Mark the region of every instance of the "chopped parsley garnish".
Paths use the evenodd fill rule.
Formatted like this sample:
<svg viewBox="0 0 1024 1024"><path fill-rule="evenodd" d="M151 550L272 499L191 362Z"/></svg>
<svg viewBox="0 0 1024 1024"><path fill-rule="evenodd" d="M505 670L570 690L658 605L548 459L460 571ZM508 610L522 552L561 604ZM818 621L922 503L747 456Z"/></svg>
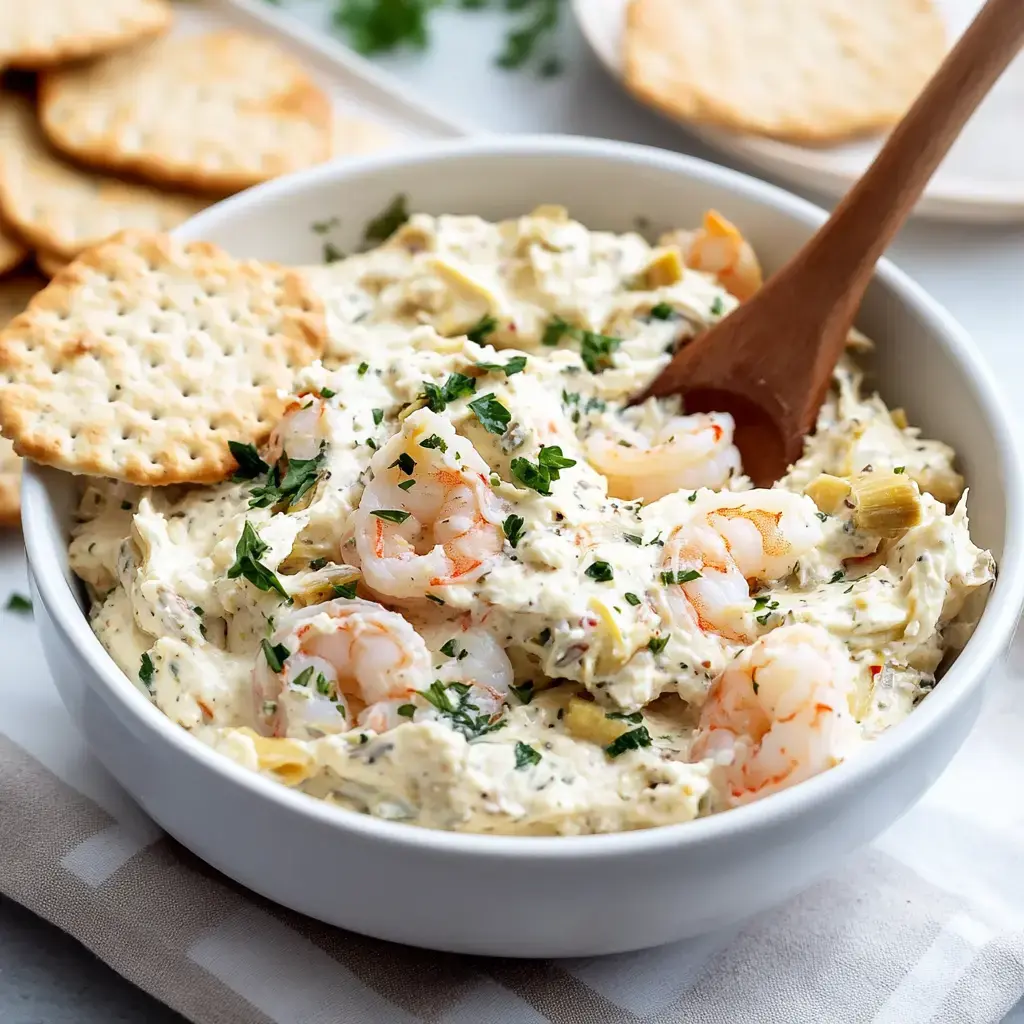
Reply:
<svg viewBox="0 0 1024 1024"><path fill-rule="evenodd" d="M641 599L635 594L627 591L624 595L625 600L632 606L639 606L641 603Z"/></svg>
<svg viewBox="0 0 1024 1024"><path fill-rule="evenodd" d="M721 316L724 311L724 303L721 296L716 296L710 307L710 314L713 316Z"/></svg>
<svg viewBox="0 0 1024 1024"><path fill-rule="evenodd" d="M287 466L282 478L281 461L267 472L266 482L252 489L249 508L261 508L283 504L290 506L294 504L317 483L325 459L324 442L318 453L313 459L288 459Z"/></svg>
<svg viewBox="0 0 1024 1024"><path fill-rule="evenodd" d="M398 524L404 523L410 517L411 513L401 510L395 510L382 509L378 510L374 510L371 514L382 520Z"/></svg>
<svg viewBox="0 0 1024 1024"><path fill-rule="evenodd" d="M623 539L629 543L639 546L642 544L642 537L638 535L630 534L623 534Z"/></svg>
<svg viewBox="0 0 1024 1024"><path fill-rule="evenodd" d="M452 373L441 387L428 381L423 383L423 391L420 396L426 400L427 407L436 414L444 411L448 403L473 393L476 387L475 379L459 373Z"/></svg>
<svg viewBox="0 0 1024 1024"><path fill-rule="evenodd" d="M467 332L467 339L478 344L484 344L486 338L495 331L498 325L498 321L493 316L485 315Z"/></svg>
<svg viewBox="0 0 1024 1024"><path fill-rule="evenodd" d="M334 597L354 599L356 595L358 580L351 580L341 584L334 584L332 588Z"/></svg>
<svg viewBox="0 0 1024 1024"><path fill-rule="evenodd" d="M291 682L292 686L304 687L308 686L314 670L314 666L310 665L301 672Z"/></svg>
<svg viewBox="0 0 1024 1024"><path fill-rule="evenodd" d="M232 478L235 482L254 478L268 472L270 468L260 457L254 444L235 441L228 441L228 445L232 455L238 464L236 471Z"/></svg>
<svg viewBox="0 0 1024 1024"><path fill-rule="evenodd" d="M674 308L668 302L660 302L651 309L650 314L651 318L665 321L673 319L676 315Z"/></svg>
<svg viewBox="0 0 1024 1024"><path fill-rule="evenodd" d="M367 372L369 368L369 364L365 361L360 363L357 369L357 375L360 377L364 376Z"/></svg>
<svg viewBox="0 0 1024 1024"><path fill-rule="evenodd" d="M664 636L662 637L651 637L648 642L647 647L654 655L660 654L665 648L669 641L669 636Z"/></svg>
<svg viewBox="0 0 1024 1024"><path fill-rule="evenodd" d="M504 727L507 723L494 715L479 713L479 706L472 703L469 684L456 682L446 684L437 679L426 691L420 691L421 696L432 705L448 719L455 730L460 732L469 740L475 739Z"/></svg>
<svg viewBox="0 0 1024 1024"><path fill-rule="evenodd" d="M696 502L697 496L697 492L695 491L690 494L687 499L688 503L692 503Z"/></svg>
<svg viewBox="0 0 1024 1024"><path fill-rule="evenodd" d="M329 696L331 691L331 686L330 682L322 672L317 674L316 683L316 689L318 693L324 696Z"/></svg>
<svg viewBox="0 0 1024 1024"><path fill-rule="evenodd" d="M343 31L353 47L363 54L390 51L404 45L423 50L429 44L429 15L439 5L438 0L336 0L332 14L333 25ZM519 69L532 62L541 78L556 75L562 70L561 60L553 51L561 8L560 0L504 0L504 10L521 18L505 35L503 48L495 58L495 64L507 70ZM465 10L480 10L490 6L487 0L461 0L455 5ZM269 0L276 4L282 0Z"/></svg>
<svg viewBox="0 0 1024 1024"><path fill-rule="evenodd" d="M605 718L612 720L619 720L628 722L632 724L639 724L643 722L643 716L641 712L625 713L627 712L607 712Z"/></svg>
<svg viewBox="0 0 1024 1024"><path fill-rule="evenodd" d="M621 339L584 330L581 342L581 358L589 371L596 374L612 366L611 356L620 347Z"/></svg>
<svg viewBox="0 0 1024 1024"><path fill-rule="evenodd" d="M261 646L267 662L270 667L275 673L279 673L283 671L284 663L291 654L290 650L282 644L273 645L266 639L261 640Z"/></svg>
<svg viewBox="0 0 1024 1024"><path fill-rule="evenodd" d="M566 335L573 337L574 333L577 329L560 317L555 316L546 326L542 339L542 344L549 347L557 346Z"/></svg>
<svg viewBox="0 0 1024 1024"><path fill-rule="evenodd" d="M494 372L503 372L508 377L523 371L527 363L527 356L514 356L505 365L494 363L475 363L474 365L479 368Z"/></svg>
<svg viewBox="0 0 1024 1024"><path fill-rule="evenodd" d="M379 426L383 420L384 414L383 410L375 407L372 411L373 420L375 425Z"/></svg>
<svg viewBox="0 0 1024 1024"><path fill-rule="evenodd" d="M148 688L152 688L152 682L154 674L154 666L149 654L144 652L141 657L141 662L138 675L141 682Z"/></svg>
<svg viewBox="0 0 1024 1024"><path fill-rule="evenodd" d="M906 467L904 466L898 466L893 469L894 474L900 475L905 473Z"/></svg>
<svg viewBox="0 0 1024 1024"><path fill-rule="evenodd" d="M440 652L450 658L453 658L457 656L458 652L456 645L456 641L453 637L440 647Z"/></svg>
<svg viewBox="0 0 1024 1024"><path fill-rule="evenodd" d="M702 575L698 570L683 570L676 572L668 571L660 573L660 581L665 585L683 584L700 578Z"/></svg>
<svg viewBox="0 0 1024 1024"><path fill-rule="evenodd" d="M398 193L391 202L379 215L368 222L364 230L364 240L368 243L379 243L384 241L388 238L409 219L406 196ZM398 6L409 8L408 0L405 4L399 3ZM355 5L349 2L346 6L352 9ZM394 3L388 6L395 7Z"/></svg>
<svg viewBox="0 0 1024 1024"><path fill-rule="evenodd" d="M340 261L346 257L346 253L341 250L330 240L326 240L323 244L322 254L324 263L329 264Z"/></svg>
<svg viewBox="0 0 1024 1024"><path fill-rule="evenodd" d="M437 435L434 434L420 442L420 446L426 449L438 449L443 453L447 452L447 445L445 441Z"/></svg>
<svg viewBox="0 0 1024 1024"><path fill-rule="evenodd" d="M577 465L575 461L564 457L559 446L542 446L538 453L538 463L532 463L524 458L516 458L511 461L510 466L513 476L525 486L536 491L542 495L550 495L550 483L559 479L561 470Z"/></svg>
<svg viewBox="0 0 1024 1024"><path fill-rule="evenodd" d="M260 590L266 592L273 590L291 603L291 598L275 574L258 560L267 550L267 544L261 540L257 532L250 522L246 521L241 535L235 547L236 559L226 574L230 580L242 576Z"/></svg>
<svg viewBox="0 0 1024 1024"><path fill-rule="evenodd" d="M542 339L543 344L550 347L558 345L566 336L580 341L582 360L589 371L596 374L611 366L611 356L621 344L621 339L579 328L556 316L546 326Z"/></svg>
<svg viewBox="0 0 1024 1024"><path fill-rule="evenodd" d="M819 511L815 513L815 514L818 519L822 522L828 521L829 517L826 513Z"/></svg>
<svg viewBox="0 0 1024 1024"><path fill-rule="evenodd" d="M598 560L592 563L585 571L586 576L598 582L608 582L612 581L614 577L613 570L610 564L604 561Z"/></svg>
<svg viewBox="0 0 1024 1024"><path fill-rule="evenodd" d="M515 746L515 768L519 770L539 763L542 756L535 748L525 743L518 741Z"/></svg>
<svg viewBox="0 0 1024 1024"><path fill-rule="evenodd" d="M327 565L328 561L327 557L319 557L310 561L309 568L312 571L316 571L323 568Z"/></svg>
<svg viewBox="0 0 1024 1024"><path fill-rule="evenodd" d="M833 574L829 581L830 585L831 584L843 581L845 578L845 573L841 570L836 570Z"/></svg>
<svg viewBox="0 0 1024 1024"><path fill-rule="evenodd" d="M508 409L497 399L492 392L475 399L469 403L469 407L474 413L481 424L488 432L499 435L504 434L511 419L511 415Z"/></svg>
<svg viewBox="0 0 1024 1024"><path fill-rule="evenodd" d="M511 513L503 523L503 530L510 545L514 550L524 535L524 518Z"/></svg>
<svg viewBox="0 0 1024 1024"><path fill-rule="evenodd" d="M637 728L622 734L609 745L604 748L607 755L611 758L615 758L628 751L650 746L651 738L646 726L641 725Z"/></svg>
<svg viewBox="0 0 1024 1024"><path fill-rule="evenodd" d="M524 705L529 704L532 700L535 694L535 689L532 681L528 681L520 686L512 685L509 688Z"/></svg>
<svg viewBox="0 0 1024 1024"><path fill-rule="evenodd" d="M413 479L409 479L398 484L399 489L402 489L403 491L407 491L413 487L417 482Z"/></svg>
<svg viewBox="0 0 1024 1024"><path fill-rule="evenodd" d="M6 604L6 610L21 613L31 613L33 608L32 601L28 598L16 592L10 594Z"/></svg>
<svg viewBox="0 0 1024 1024"><path fill-rule="evenodd" d="M412 475L416 466L416 462L408 454L403 452L399 456L395 461L388 466L388 469L398 467L401 472L407 475Z"/></svg>
<svg viewBox="0 0 1024 1024"><path fill-rule="evenodd" d="M320 391L321 398L328 399L333 397L337 394L334 390L327 388L322 388Z"/></svg>
<svg viewBox="0 0 1024 1024"><path fill-rule="evenodd" d="M402 717L410 718L410 719L414 717L416 710L416 706L410 703L400 705L397 709L397 714Z"/></svg>

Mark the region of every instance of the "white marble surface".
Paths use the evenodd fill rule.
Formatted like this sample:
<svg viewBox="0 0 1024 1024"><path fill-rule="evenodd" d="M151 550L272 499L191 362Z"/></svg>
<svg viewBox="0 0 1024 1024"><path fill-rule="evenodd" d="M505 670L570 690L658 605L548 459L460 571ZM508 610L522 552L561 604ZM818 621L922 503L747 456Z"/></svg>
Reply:
<svg viewBox="0 0 1024 1024"><path fill-rule="evenodd" d="M426 53L389 56L379 62L440 107L487 131L558 132L604 136L666 147L716 160L716 155L659 117L641 108L621 92L591 57L571 24L564 26L562 48L568 66L560 77L541 81L524 72L504 73L491 64L507 20L499 13L438 12L432 46ZM1024 228L981 228L919 223L907 228L890 255L948 306L972 333L998 372L997 376L1015 406L1024 376ZM10 904L0 900L0 1020L7 1024L94 1024L121 1021L173 1022L182 1020L137 991L63 935ZM319 0L297 0L288 8L312 24L326 25L328 4ZM1024 1011L1019 1008L1006 1020L1024 1024Z"/></svg>

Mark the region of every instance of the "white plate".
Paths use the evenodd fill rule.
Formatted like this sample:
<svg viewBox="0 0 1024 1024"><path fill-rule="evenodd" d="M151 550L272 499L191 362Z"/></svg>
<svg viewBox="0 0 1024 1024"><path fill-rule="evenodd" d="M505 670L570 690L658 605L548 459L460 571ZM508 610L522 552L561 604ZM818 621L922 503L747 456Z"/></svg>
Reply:
<svg viewBox="0 0 1024 1024"><path fill-rule="evenodd" d="M967 221L990 222L1024 217L1024 56L1015 61L975 115L933 179L915 211L919 215ZM833 197L841 196L868 166L878 148L878 141L864 141L826 148L812 148L689 124L685 127L724 152L790 182ZM574 12L584 35L602 63L616 78L621 78L621 48L627 0L571 0ZM981 4L980 0L938 0L952 41L965 29Z"/></svg>

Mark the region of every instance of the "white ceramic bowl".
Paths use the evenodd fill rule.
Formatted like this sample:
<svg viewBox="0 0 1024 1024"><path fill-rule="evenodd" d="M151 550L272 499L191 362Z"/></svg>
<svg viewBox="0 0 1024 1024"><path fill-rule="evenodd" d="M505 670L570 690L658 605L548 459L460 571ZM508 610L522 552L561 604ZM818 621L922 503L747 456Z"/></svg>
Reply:
<svg viewBox="0 0 1024 1024"><path fill-rule="evenodd" d="M967 649L913 715L857 757L803 785L741 809L682 825L625 834L564 838L510 838L434 832L339 810L260 778L206 748L164 717L118 670L89 629L65 553L76 482L58 471L28 470L23 493L26 544L37 591L36 618L55 680L72 716L103 763L161 826L206 861L253 890L313 917L374 936L438 949L517 956L580 956L628 950L702 933L745 917L798 892L888 826L921 795L960 746L978 712L985 679L1013 632L1024 593L1021 474L1007 419L982 362L968 338L946 312L892 265L880 264L858 324L879 343L877 362L882 393L928 433L955 445L970 485L973 535L1000 559L1001 575ZM707 207L716 207L741 225L770 271L796 249L825 217L820 210L771 186L695 159L618 143L564 138L478 139L326 166L249 191L212 208L179 230L180 236L217 241L235 254L304 263L320 261L322 239L307 226L337 214L342 219L336 242L345 250L357 244L365 221L401 191L417 210L511 217L543 202L562 203L590 227L624 231L642 216L654 227L694 224Z"/></svg>

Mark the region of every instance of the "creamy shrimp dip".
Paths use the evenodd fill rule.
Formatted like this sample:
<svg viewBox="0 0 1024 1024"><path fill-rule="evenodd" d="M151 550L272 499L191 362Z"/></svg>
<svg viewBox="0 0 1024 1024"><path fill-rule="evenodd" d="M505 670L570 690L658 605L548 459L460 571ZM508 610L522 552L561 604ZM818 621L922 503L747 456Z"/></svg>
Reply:
<svg viewBox="0 0 1024 1024"><path fill-rule="evenodd" d="M328 304L331 338L323 360L299 373L287 413L264 449L235 445L239 473L219 486L143 489L103 481L85 489L71 550L72 567L90 589L93 630L127 676L174 722L237 763L350 810L436 828L486 833L575 834L643 828L691 819L771 794L837 764L907 715L934 684L941 661L970 632L972 600L994 576L993 558L970 541L964 488L947 445L925 439L876 395L863 392L855 352L870 345L856 335L802 458L773 489L754 489L744 475L728 414L684 415L677 399L625 407L689 337L728 313L761 283L757 259L734 227L712 212L698 231L669 233L654 247L637 234L592 232L553 206L497 225L473 217L412 215L381 247L308 272Z"/></svg>

